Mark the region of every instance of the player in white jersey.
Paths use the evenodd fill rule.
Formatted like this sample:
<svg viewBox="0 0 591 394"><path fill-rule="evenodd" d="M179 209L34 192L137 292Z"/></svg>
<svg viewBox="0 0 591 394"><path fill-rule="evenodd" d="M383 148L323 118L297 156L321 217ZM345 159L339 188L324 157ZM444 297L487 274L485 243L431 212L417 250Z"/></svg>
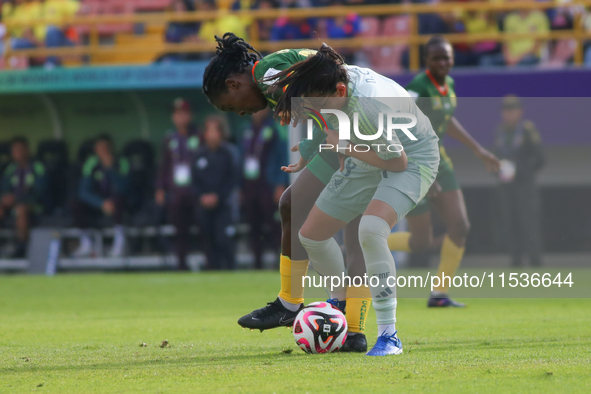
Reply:
<svg viewBox="0 0 591 394"><path fill-rule="evenodd" d="M341 170L335 173L317 200L299 233L301 243L306 249L314 267L323 276L342 277L345 267L340 248L333 236L358 214L363 214L359 227L359 237L370 282L370 288L378 322L379 338L367 355L382 356L402 353L402 346L395 327L396 294L394 261L386 240L392 227L412 209L424 197L435 178L439 161L438 139L429 122L405 90L393 81L367 69L344 65L342 57L324 44L317 54L273 76L273 89L283 91L275 109L276 115L282 118L282 123L289 123L293 117L303 117L303 108L311 110L317 116L326 113L333 114L335 118L328 116L323 130L317 129L313 138L300 144L329 149L344 155ZM343 128L346 117L357 120L357 132L352 132L348 140L339 139L339 132L332 129L336 125ZM340 300L345 297L345 286L332 288L331 297ZM391 134L375 134L380 125L398 125ZM290 172L302 166L298 163L284 168ZM298 100L304 101L298 108ZM339 117L341 112L349 116ZM327 144L321 144L325 137Z"/></svg>

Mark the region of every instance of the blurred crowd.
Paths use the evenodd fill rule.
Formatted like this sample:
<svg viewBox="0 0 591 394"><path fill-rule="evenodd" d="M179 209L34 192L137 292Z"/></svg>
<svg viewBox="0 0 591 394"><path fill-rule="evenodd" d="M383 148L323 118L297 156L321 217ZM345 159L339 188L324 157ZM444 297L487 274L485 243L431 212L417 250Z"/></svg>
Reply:
<svg viewBox="0 0 591 394"><path fill-rule="evenodd" d="M126 227L173 224L176 230L172 250L176 253L179 269L188 270L187 257L195 245L207 256L207 269L234 269L235 263L236 223L247 223L254 268L263 268L263 253L265 249L278 250L280 232L276 212L279 198L288 185L289 177L279 169L287 160L287 142L267 110L253 115L250 126L238 134L244 136L238 141L230 142L230 131L225 116L209 115L201 126L194 124L190 103L181 97L173 102L171 116L174 127L167 133L162 143L158 165L151 143L143 140L129 141L120 152L116 151L112 138L107 132L83 143L79 148L76 160L70 164L65 141L52 140L39 143L36 155L32 155L28 140L22 136L0 144L0 226L15 228L15 246L8 257L21 258L25 256L31 227L35 224L79 228L79 243L71 255L76 258L97 257L90 230L103 227L114 229L109 257L121 257L130 251L126 239ZM191 228L199 228L198 242L193 242Z"/></svg>
<svg viewBox="0 0 591 394"><path fill-rule="evenodd" d="M456 33L482 34L503 32L512 33L542 33L554 30L572 30L575 15L584 10L558 7L546 11L524 10L509 12L464 11L460 9L447 13L419 14L419 34L430 35ZM406 15L372 17L359 15L353 12L345 16L334 18L294 18L287 15L275 20L258 21L258 35L260 40L274 41L325 38L339 39L343 38L364 37L370 45L372 37L383 36L401 37L410 35L410 17ZM456 66L493 66L532 65L541 64L550 67L560 67L572 62L576 46L574 41L565 39L551 42L529 39L516 39L503 44L491 41L455 44ZM181 42L198 40L213 42L214 34L222 35L229 30L248 39L250 20L230 14L223 14L215 20L202 23L171 23L167 29L166 38L167 42ZM400 44L391 46L358 50L338 48L349 63L370 67L380 72L391 73L407 69L409 64L408 47ZM259 9L360 6L371 4L429 3L438 3L438 0L373 0L369 1L351 0L257 0L253 3L238 0L227 3L232 10L249 9ZM175 12L216 10L216 0L174 0L172 4ZM189 58L193 55L174 55L170 59L176 60ZM582 23L591 30L591 19L587 15ZM587 48L586 63L591 65L591 48ZM480 1L504 1L500 0L475 0ZM224 7L223 2L218 2L218 6ZM591 41L586 46L591 47Z"/></svg>
<svg viewBox="0 0 591 394"><path fill-rule="evenodd" d="M159 9L145 8L158 2L160 10L175 13L226 10L360 6L372 4L413 3L436 3L442 0L178 0L158 0L143 4L148 0L119 1L112 0L2 0L2 21L39 21L31 28L15 27L10 32L12 48L19 49L42 47L62 47L85 43L89 28L65 26L58 22L65 17L77 14L116 13L151 11ZM230 31L248 40L251 23L258 23L258 39L272 41L320 38L343 38L364 37L371 46L371 38L379 36L403 37L410 35L410 19L408 15L385 16L361 16L352 11L349 15L333 18L297 18L289 16L289 12L276 20L268 19L257 21L228 12L222 12L216 19L203 22L175 22L168 25L165 32L165 40L171 43L194 42L213 42L215 36ZM545 11L525 10L506 12L466 11L459 8L455 12L419 14L419 34L429 35L464 32L474 34L503 32L520 34L573 29L574 19L580 13L583 17L582 24L586 30L591 30L591 14L584 7L568 7L568 1L556 1L556 7ZM502 44L493 41L455 44L456 66L542 65L548 67L560 67L572 62L576 46L574 40L564 39L547 42L519 37ZM339 49L349 62L373 68L380 72L391 73L407 69L409 63L407 46L402 44L383 47L366 47L361 50ZM208 58L210 54L201 53L164 55L159 61L181 61ZM585 62L591 66L591 41L586 43ZM36 61L49 65L59 64L59 58L52 57ZM6 29L0 26L0 39L7 34ZM114 34L120 26L112 25L111 29ZM505 0L466 0L500 2Z"/></svg>

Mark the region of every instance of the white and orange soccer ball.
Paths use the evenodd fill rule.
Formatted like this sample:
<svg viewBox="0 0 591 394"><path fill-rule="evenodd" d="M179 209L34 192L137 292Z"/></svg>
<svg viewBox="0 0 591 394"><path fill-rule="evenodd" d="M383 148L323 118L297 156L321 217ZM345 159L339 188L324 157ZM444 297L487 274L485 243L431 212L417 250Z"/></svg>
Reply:
<svg viewBox="0 0 591 394"><path fill-rule="evenodd" d="M323 353L328 353L336 351L345 343L348 327L346 319L342 312L328 302L315 302L308 305L300 311L295 320L293 326L293 333L296 343L303 351L314 354Z"/></svg>

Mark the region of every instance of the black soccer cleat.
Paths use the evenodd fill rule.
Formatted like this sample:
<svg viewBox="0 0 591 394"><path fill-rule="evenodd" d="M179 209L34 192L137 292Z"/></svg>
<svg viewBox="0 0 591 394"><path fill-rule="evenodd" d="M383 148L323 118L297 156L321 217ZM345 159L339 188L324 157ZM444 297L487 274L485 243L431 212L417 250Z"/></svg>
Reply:
<svg viewBox="0 0 591 394"><path fill-rule="evenodd" d="M264 330L280 327L291 327L297 315L302 308L303 310L303 303L297 311L293 312L285 308L278 297L276 300L264 307L256 310L242 317L238 321L239 325L245 328Z"/></svg>
<svg viewBox="0 0 591 394"><path fill-rule="evenodd" d="M358 333L354 335L348 335L345 342L339 351L342 352L361 352L365 353L367 350L367 342L366 337L363 333Z"/></svg>

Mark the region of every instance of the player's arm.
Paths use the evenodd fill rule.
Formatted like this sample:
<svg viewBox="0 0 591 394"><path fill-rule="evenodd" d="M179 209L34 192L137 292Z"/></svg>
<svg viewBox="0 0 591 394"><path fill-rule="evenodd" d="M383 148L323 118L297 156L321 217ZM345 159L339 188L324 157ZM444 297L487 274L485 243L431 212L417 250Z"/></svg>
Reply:
<svg viewBox="0 0 591 394"><path fill-rule="evenodd" d="M377 168L391 172L401 172L406 170L408 162L407 157L404 151L401 152L401 156L388 159L381 159L373 149L366 152L358 152L354 149L355 145L350 141L346 149L339 148L338 152L350 157L358 159ZM334 151L337 151L335 147Z"/></svg>
<svg viewBox="0 0 591 394"><path fill-rule="evenodd" d="M404 151L401 151L399 156L385 158L381 157L377 152L372 149L365 151L359 151L355 150L355 144L349 141L346 146L340 147L339 144L343 145L339 138L338 132L331 130L326 130L326 140L328 147L333 147L329 149L347 156L353 157L380 169L392 172L400 172L405 171L408 163L407 157ZM343 165L343 161L341 161L341 168Z"/></svg>
<svg viewBox="0 0 591 394"><path fill-rule="evenodd" d="M488 171L494 172L498 172L500 164L496 156L484 148L475 140L472 137L464 128L455 117L452 117L447 127L446 132L449 136L457 140L472 150L476 156L483 160Z"/></svg>

